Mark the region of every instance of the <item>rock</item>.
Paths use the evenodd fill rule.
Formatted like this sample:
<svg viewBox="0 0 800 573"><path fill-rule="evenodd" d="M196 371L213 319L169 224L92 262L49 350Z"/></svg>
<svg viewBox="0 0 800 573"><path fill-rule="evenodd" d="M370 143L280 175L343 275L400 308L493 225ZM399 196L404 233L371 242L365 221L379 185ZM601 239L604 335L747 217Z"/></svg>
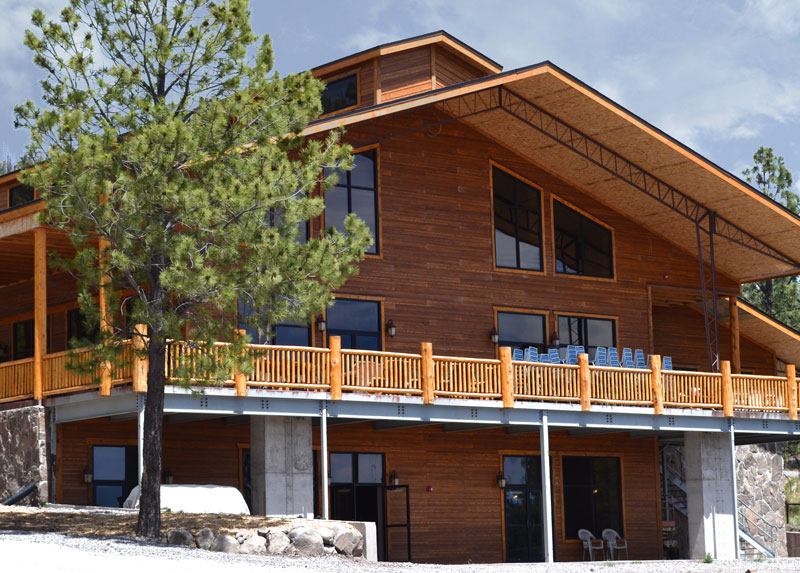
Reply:
<svg viewBox="0 0 800 573"><path fill-rule="evenodd" d="M331 529L327 527L320 527L316 529L318 534L322 537L324 545L327 546L333 546L336 533Z"/></svg>
<svg viewBox="0 0 800 573"><path fill-rule="evenodd" d="M252 535L245 540L239 547L239 553L251 555L262 555L267 553L267 547L266 549L267 542L266 538L256 535Z"/></svg>
<svg viewBox="0 0 800 573"><path fill-rule="evenodd" d="M170 545L195 546L195 542L194 537L191 532L183 529L173 529L167 532L166 539L167 543Z"/></svg>
<svg viewBox="0 0 800 573"><path fill-rule="evenodd" d="M338 552L348 557L359 556L363 553L363 538L361 533L353 530L348 529L338 532L334 541L334 546Z"/></svg>
<svg viewBox="0 0 800 573"><path fill-rule="evenodd" d="M252 533L248 531L239 531L236 535L236 539L238 543L242 544L252 536Z"/></svg>
<svg viewBox="0 0 800 573"><path fill-rule="evenodd" d="M219 534L215 539L211 547L211 551L227 553L239 553L240 546L237 540L232 536L223 534Z"/></svg>
<svg viewBox="0 0 800 573"><path fill-rule="evenodd" d="M322 549L326 555L335 555L337 552L335 547L331 546L326 546Z"/></svg>
<svg viewBox="0 0 800 573"><path fill-rule="evenodd" d="M198 532L195 539L197 547L202 549L209 550L212 546L215 540L215 535L213 531L208 528L204 528Z"/></svg>
<svg viewBox="0 0 800 573"><path fill-rule="evenodd" d="M290 537L297 553L304 556L319 556L324 554L324 547L323 540L319 533L309 528L305 528L306 530L296 534L293 539L290 531Z"/></svg>
<svg viewBox="0 0 800 573"><path fill-rule="evenodd" d="M267 553L274 555L280 555L285 553L291 544L289 537L284 532L277 530L271 530L268 532L267 543Z"/></svg>
<svg viewBox="0 0 800 573"><path fill-rule="evenodd" d="M266 538L264 539L268 539L271 530L269 527L263 526L257 530L257 535Z"/></svg>
<svg viewBox="0 0 800 573"><path fill-rule="evenodd" d="M314 531L311 527L303 525L299 525L291 529L288 534L290 540L294 541L296 537Z"/></svg>

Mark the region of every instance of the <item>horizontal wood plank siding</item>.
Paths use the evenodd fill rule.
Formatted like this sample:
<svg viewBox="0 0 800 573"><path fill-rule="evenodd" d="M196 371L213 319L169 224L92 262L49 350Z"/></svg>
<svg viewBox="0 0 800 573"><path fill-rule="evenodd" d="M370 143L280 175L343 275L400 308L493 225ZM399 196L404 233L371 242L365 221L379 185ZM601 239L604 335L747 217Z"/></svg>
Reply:
<svg viewBox="0 0 800 573"><path fill-rule="evenodd" d="M384 56L379 59L381 96L382 103L431 90L431 66L430 47L426 46L405 52Z"/></svg>
<svg viewBox="0 0 800 573"><path fill-rule="evenodd" d="M445 48L433 47L436 53L435 60L436 87L439 88L466 82L482 77L486 75Z"/></svg>

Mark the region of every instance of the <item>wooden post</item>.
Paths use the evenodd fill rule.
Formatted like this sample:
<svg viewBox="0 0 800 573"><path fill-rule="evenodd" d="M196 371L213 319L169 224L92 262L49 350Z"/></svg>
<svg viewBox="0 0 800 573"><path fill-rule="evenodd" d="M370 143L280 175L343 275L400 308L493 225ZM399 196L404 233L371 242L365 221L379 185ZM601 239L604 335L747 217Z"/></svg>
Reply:
<svg viewBox="0 0 800 573"><path fill-rule="evenodd" d="M651 355L649 363L651 372L651 388L654 411L654 414L659 415L663 414L664 408L663 404L664 400L663 385L661 371L661 355Z"/></svg>
<svg viewBox="0 0 800 573"><path fill-rule="evenodd" d="M514 404L514 377L512 361L511 347L500 347L500 369L501 391L503 406L505 408L513 408Z"/></svg>
<svg viewBox="0 0 800 573"><path fill-rule="evenodd" d="M47 314L46 253L47 231L45 227L37 227L34 231L34 359L33 370L34 378L33 383L34 399L40 401L43 397L43 360L47 350Z"/></svg>
<svg viewBox="0 0 800 573"><path fill-rule="evenodd" d="M242 372L238 372L234 374L234 378L235 390L236 396L247 396L247 390L248 392L246 376ZM246 331L243 329L236 329L236 335L244 339L246 336Z"/></svg>
<svg viewBox="0 0 800 573"><path fill-rule="evenodd" d="M132 338L133 352L132 387L134 392L143 393L147 391L147 378L149 361L146 355L143 358L140 354L144 352L145 346L145 338L147 335L147 326L143 324L136 324L133 329Z"/></svg>
<svg viewBox="0 0 800 573"><path fill-rule="evenodd" d="M424 341L421 345L421 381L423 401L424 404L432 404L435 400L434 371L432 343Z"/></svg>
<svg viewBox="0 0 800 573"><path fill-rule="evenodd" d="M740 343L739 324L738 301L737 297L731 296L729 300L730 330L730 350L732 365L732 374L741 374L741 364Z"/></svg>
<svg viewBox="0 0 800 573"><path fill-rule="evenodd" d="M720 361L720 367L722 386L722 397L723 415L727 417L733 417L733 387L731 373L731 365L730 361Z"/></svg>
<svg viewBox="0 0 800 573"><path fill-rule="evenodd" d="M110 278L107 273L107 265L105 259L105 252L109 245L107 240L100 238L98 244L98 261L100 272L99 299L100 321L100 329L105 334L109 334L112 329L112 324L109 318L109 311L107 302L108 290L108 286L110 282ZM109 396L111 391L111 365L109 361L104 361L100 366L100 396ZM136 391L136 376L135 372L137 365L134 358L133 390ZM146 389L146 368L145 370L144 384Z"/></svg>
<svg viewBox="0 0 800 573"><path fill-rule="evenodd" d="M581 408L582 411L590 411L591 395L591 373L589 369L589 359L588 354L584 353L578 354L579 376L579 392Z"/></svg>
<svg viewBox="0 0 800 573"><path fill-rule="evenodd" d="M329 336L328 338L330 353L330 391L332 400L341 400L342 396L342 367L341 340L340 336Z"/></svg>
<svg viewBox="0 0 800 573"><path fill-rule="evenodd" d="M798 395L796 377L796 369L795 364L786 364L786 373L788 388L788 395L789 415L791 420L798 420Z"/></svg>

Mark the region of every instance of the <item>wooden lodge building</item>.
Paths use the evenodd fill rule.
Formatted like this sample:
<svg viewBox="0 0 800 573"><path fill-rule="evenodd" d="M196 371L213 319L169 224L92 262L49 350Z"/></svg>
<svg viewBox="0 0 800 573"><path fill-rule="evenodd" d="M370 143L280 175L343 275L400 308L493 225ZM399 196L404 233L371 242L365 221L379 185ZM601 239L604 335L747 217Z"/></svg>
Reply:
<svg viewBox="0 0 800 573"><path fill-rule="evenodd" d="M311 235L354 212L370 225L375 241L358 274L342 288L333 307L311 325L282 324L268 341L252 331L254 368L248 379L196 394L170 386L165 400L164 463L166 482L235 485L248 495L255 513L310 514L376 522L381 559L435 562L569 561L584 558L578 530L614 529L627 540L630 559L662 559L665 485L660 469L660 444L684 444L690 556L733 557L746 527L737 510L732 446L798 438L796 364L800 361L800 335L737 299L745 282L800 273L800 221L794 214L548 61L503 73L501 66L443 31L372 48L313 69L327 84L323 115L305 130L309 137L342 127L356 152L356 165L326 197L325 216L308 224ZM0 180L0 406L7 411L41 402L46 415L49 499L58 503L116 505L137 481L137 438L146 381L133 379L137 364L116 365L109 388L100 389L66 368L68 339L82 328L71 277L46 268L46 250L70 255L69 238L37 222L43 203L11 173ZM593 361L597 347L640 349L652 359L637 368L535 362L515 359L508 347L546 352L552 346L566 359L568 345L581 345ZM169 348L169 369L186 349L177 341ZM672 370L662 369L661 356L672 357Z"/></svg>

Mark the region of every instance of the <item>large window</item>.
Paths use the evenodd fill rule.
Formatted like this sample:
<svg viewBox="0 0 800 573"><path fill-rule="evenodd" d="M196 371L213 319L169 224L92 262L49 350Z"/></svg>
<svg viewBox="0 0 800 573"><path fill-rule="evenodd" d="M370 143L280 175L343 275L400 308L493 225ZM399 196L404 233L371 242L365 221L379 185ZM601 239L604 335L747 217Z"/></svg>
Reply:
<svg viewBox="0 0 800 573"><path fill-rule="evenodd" d="M542 247L540 194L538 190L498 168L493 166L492 175L494 222L495 263L497 267L542 271Z"/></svg>
<svg viewBox="0 0 800 573"><path fill-rule="evenodd" d="M13 208L33 202L35 199L35 193L32 187L25 185L18 185L11 188L9 192L9 208Z"/></svg>
<svg viewBox="0 0 800 573"><path fill-rule="evenodd" d="M558 330L560 346L565 356L567 345L582 345L590 356L594 356L595 351L598 346L609 347L616 347L615 321L611 319L571 316L560 315L558 319Z"/></svg>
<svg viewBox="0 0 800 573"><path fill-rule="evenodd" d="M545 315L511 312L498 312L497 317L499 337L499 346L506 346L523 349L532 346L537 347L540 351L544 350L546 342Z"/></svg>
<svg viewBox="0 0 800 573"><path fill-rule="evenodd" d="M578 539L578 529L587 529L598 535L603 529L610 528L615 530L624 538L622 514L621 475L620 461L618 457L563 456L562 460L565 537L569 539Z"/></svg>
<svg viewBox="0 0 800 573"><path fill-rule="evenodd" d="M613 250L611 230L573 209L556 200L553 204L553 212L556 265L556 272L560 273L607 278L613 278Z"/></svg>
<svg viewBox="0 0 800 573"><path fill-rule="evenodd" d="M380 309L380 303L376 301L337 299L334 304L327 312L327 327L329 336L333 335L340 336L342 348L369 350L381 350L382 342L382 335Z"/></svg>
<svg viewBox="0 0 800 573"><path fill-rule="evenodd" d="M346 231L344 224L345 218L352 212L366 223L373 236L373 243L366 251L370 254L378 254L379 250L377 186L377 156L375 148L354 155L354 168L349 171L338 171L338 183L325 194L325 224L329 227L333 227L342 232Z"/></svg>
<svg viewBox="0 0 800 573"><path fill-rule="evenodd" d="M13 332L13 359L18 360L34 356L34 319L27 320L14 323L12 328Z"/></svg>
<svg viewBox="0 0 800 573"><path fill-rule="evenodd" d="M336 111L357 105L358 101L358 85L357 74L354 74L328 82L323 92L322 97L323 114L327 114Z"/></svg>
<svg viewBox="0 0 800 573"><path fill-rule="evenodd" d="M88 325L83 313L80 308L75 308L67 311L67 340L69 345L74 339L79 345L86 342L94 343L98 341L100 337L99 324Z"/></svg>
<svg viewBox="0 0 800 573"><path fill-rule="evenodd" d="M270 344L286 346L311 346L311 335L310 326L304 322L286 321L272 327L272 333L267 333L248 321L253 315L254 310L252 305L243 299L239 299L237 306L237 314L238 328L245 331L249 343L258 344Z"/></svg>
<svg viewBox="0 0 800 573"><path fill-rule="evenodd" d="M136 446L93 446L93 494L95 506L122 507L124 501L138 481L137 473L138 469Z"/></svg>

